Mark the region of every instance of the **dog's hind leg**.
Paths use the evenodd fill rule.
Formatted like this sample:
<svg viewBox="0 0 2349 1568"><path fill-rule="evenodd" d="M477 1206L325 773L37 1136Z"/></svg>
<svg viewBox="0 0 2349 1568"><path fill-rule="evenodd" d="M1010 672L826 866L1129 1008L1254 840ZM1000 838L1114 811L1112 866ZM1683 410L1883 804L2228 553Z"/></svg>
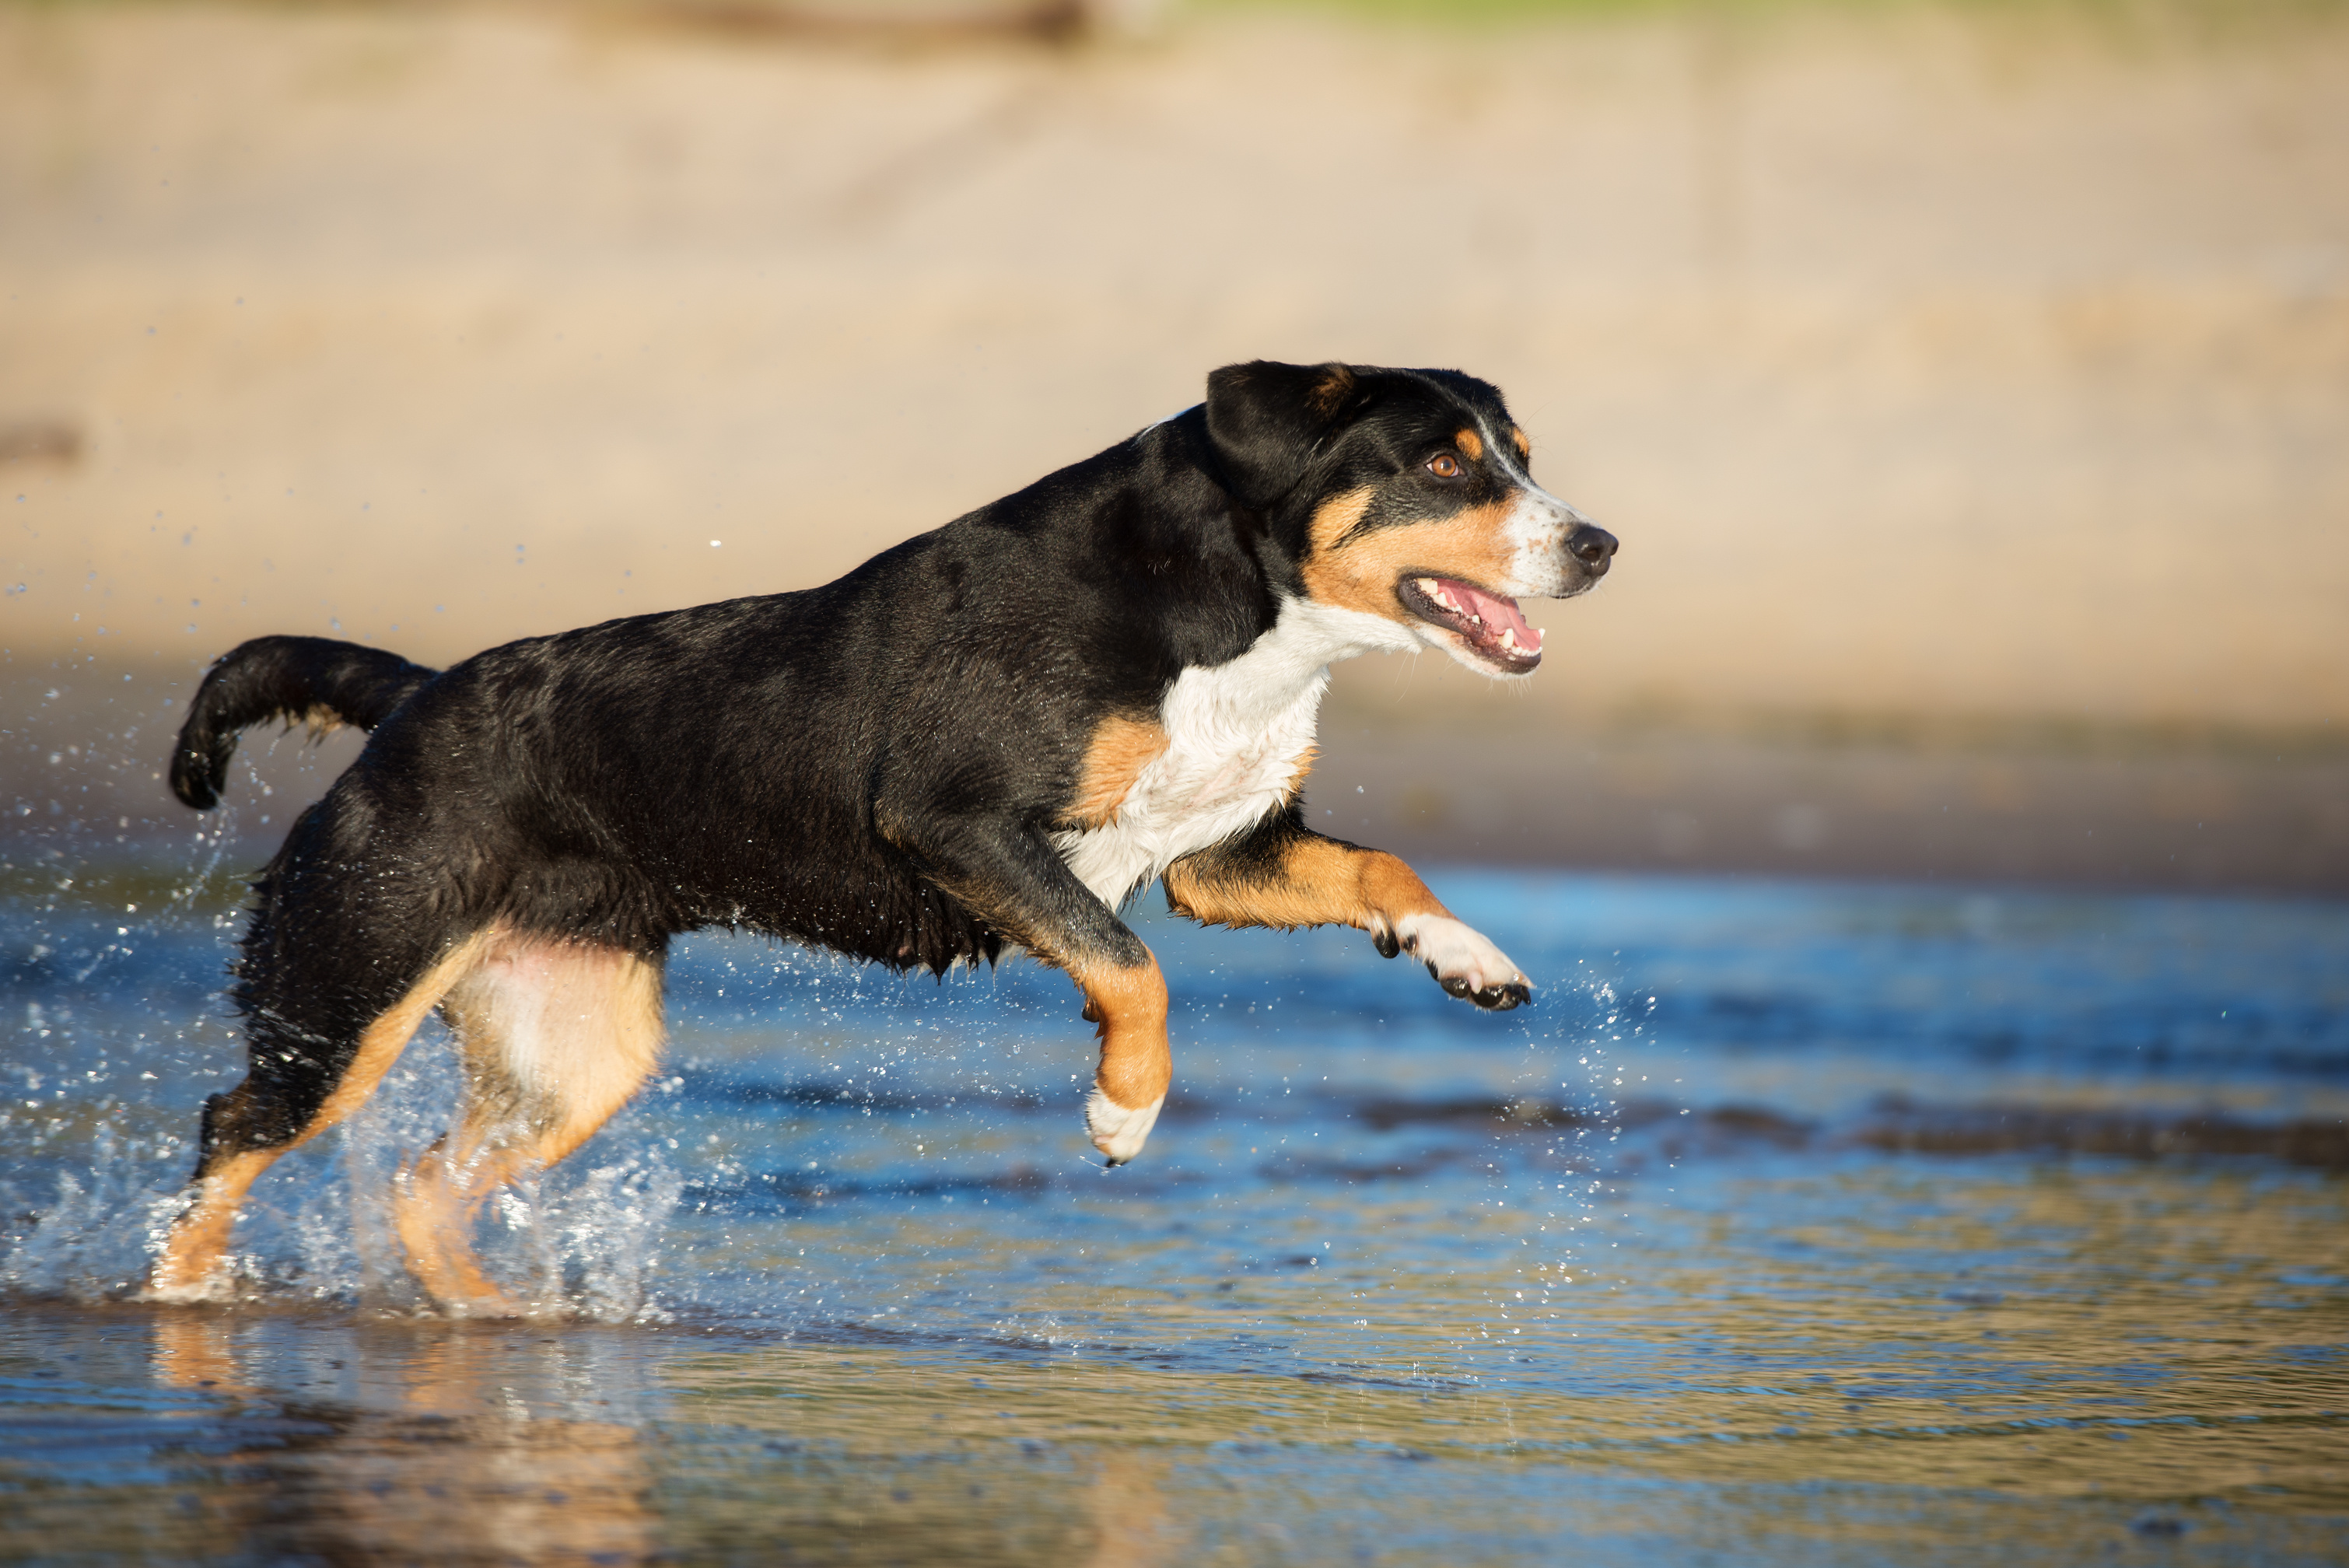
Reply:
<svg viewBox="0 0 2349 1568"><path fill-rule="evenodd" d="M448 944L391 1003L352 1028L351 1014L369 1009L320 982L274 1006L268 997L249 1012L249 1072L237 1088L208 1099L203 1111L193 1202L175 1222L149 1278L148 1295L163 1301L201 1301L218 1289L217 1273L239 1208L254 1182L282 1155L336 1124L362 1105L428 1013L481 957L488 934L476 934ZM272 990L285 993L302 982L296 964L295 975L272 975Z"/></svg>
<svg viewBox="0 0 2349 1568"><path fill-rule="evenodd" d="M482 1273L473 1255L471 1235L483 1202L503 1183L524 1172L552 1166L584 1141L631 1097L657 1062L663 1037L660 958L592 943L503 931L446 999L442 1008L459 1035L467 1086L457 1126L400 1174L395 1197L396 1222L413 1273L429 1292L453 1310L477 1315L516 1315L520 1310Z"/></svg>

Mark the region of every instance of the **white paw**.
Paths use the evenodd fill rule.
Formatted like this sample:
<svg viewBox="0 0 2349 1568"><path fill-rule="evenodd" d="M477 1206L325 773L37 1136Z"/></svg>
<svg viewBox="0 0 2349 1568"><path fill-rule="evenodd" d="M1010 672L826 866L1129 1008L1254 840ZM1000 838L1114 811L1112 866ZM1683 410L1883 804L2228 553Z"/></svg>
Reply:
<svg viewBox="0 0 2349 1568"><path fill-rule="evenodd" d="M1095 1147L1103 1153L1110 1167L1131 1161L1143 1148L1165 1100L1163 1095L1145 1107L1132 1109L1119 1105L1096 1087L1087 1099L1086 1129Z"/></svg>
<svg viewBox="0 0 2349 1568"><path fill-rule="evenodd" d="M1514 963L1485 936L1454 918L1432 915L1410 915L1396 923L1395 936L1401 947L1423 962L1447 992L1485 1008L1506 1011L1530 999L1530 983Z"/></svg>

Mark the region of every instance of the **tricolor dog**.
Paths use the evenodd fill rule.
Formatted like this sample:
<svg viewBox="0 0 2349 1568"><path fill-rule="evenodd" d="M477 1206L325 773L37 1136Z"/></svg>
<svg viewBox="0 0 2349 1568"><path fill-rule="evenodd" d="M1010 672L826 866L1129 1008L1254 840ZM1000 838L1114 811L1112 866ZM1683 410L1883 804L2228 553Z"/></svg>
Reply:
<svg viewBox="0 0 2349 1568"><path fill-rule="evenodd" d="M347 642L264 637L226 655L202 683L171 759L172 789L191 807L215 805L241 729L270 719L354 725L372 732L361 756L300 819L260 879L234 974L250 1062L243 1083L206 1102L192 1192L150 1275L154 1295L199 1300L217 1291L235 1211L266 1166L357 1109L433 1010L453 1027L466 1076L459 1123L399 1175L394 1212L415 1275L452 1311L510 1311L472 1258L469 1234L483 1200L511 1177L562 1160L633 1095L661 1054L663 959L675 934L722 925L935 972L1019 947L1073 978L1101 1045L1086 1131L1111 1165L1135 1157L1171 1082L1166 983L1118 909L1155 879L1174 910L1205 923L1293 927L1343 922L1423 962L1445 991L1487 1009L1527 1000L1527 979L1493 942L1454 917L1400 859L1313 832L1299 804L1330 665L1367 652L1438 649L1485 675L1521 679L1542 655L1516 600L1582 594L1606 573L1617 542L1531 479L1528 442L1491 385L1455 372L1251 362L1212 373L1205 403L812 589L626 619L494 648L440 673Z"/></svg>

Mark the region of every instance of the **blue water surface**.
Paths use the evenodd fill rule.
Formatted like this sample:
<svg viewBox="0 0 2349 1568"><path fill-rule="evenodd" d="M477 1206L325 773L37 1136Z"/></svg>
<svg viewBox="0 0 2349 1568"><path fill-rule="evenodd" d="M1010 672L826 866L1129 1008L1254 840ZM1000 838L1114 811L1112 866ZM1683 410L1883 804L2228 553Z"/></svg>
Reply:
<svg viewBox="0 0 2349 1568"><path fill-rule="evenodd" d="M1104 1172L1079 1128L1092 1040L1066 979L1023 962L933 981L714 934L680 942L669 974L670 1057L648 1091L568 1162L495 1207L481 1235L487 1266L538 1315L515 1325L444 1320L400 1268L381 1194L454 1102L450 1043L429 1026L364 1113L265 1177L239 1231L237 1304L163 1310L134 1295L191 1157L196 1105L238 1076L236 1031L219 994L235 919L216 887L172 872L84 870L22 887L6 917L8 1048L0 1062L0 1507L10 1553L69 1561L1869 1562L2343 1561L2349 1501L2349 906L2313 903L1552 874L1430 873L1443 896L1537 979L1534 1007L1478 1015L1352 932L1206 932L1138 907L1173 988L1176 1091L1142 1160Z"/></svg>

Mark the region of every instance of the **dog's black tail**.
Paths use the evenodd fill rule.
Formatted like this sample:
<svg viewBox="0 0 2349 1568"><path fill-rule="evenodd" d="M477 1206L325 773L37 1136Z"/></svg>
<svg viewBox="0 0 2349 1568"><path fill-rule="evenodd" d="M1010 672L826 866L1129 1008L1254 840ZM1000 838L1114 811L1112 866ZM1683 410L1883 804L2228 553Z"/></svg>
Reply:
<svg viewBox="0 0 2349 1568"><path fill-rule="evenodd" d="M222 657L208 673L192 700L172 756L169 781L178 799L200 810L216 806L243 729L274 719L331 727L347 723L370 731L438 673L387 652L337 640L294 636L268 636L246 642Z"/></svg>

